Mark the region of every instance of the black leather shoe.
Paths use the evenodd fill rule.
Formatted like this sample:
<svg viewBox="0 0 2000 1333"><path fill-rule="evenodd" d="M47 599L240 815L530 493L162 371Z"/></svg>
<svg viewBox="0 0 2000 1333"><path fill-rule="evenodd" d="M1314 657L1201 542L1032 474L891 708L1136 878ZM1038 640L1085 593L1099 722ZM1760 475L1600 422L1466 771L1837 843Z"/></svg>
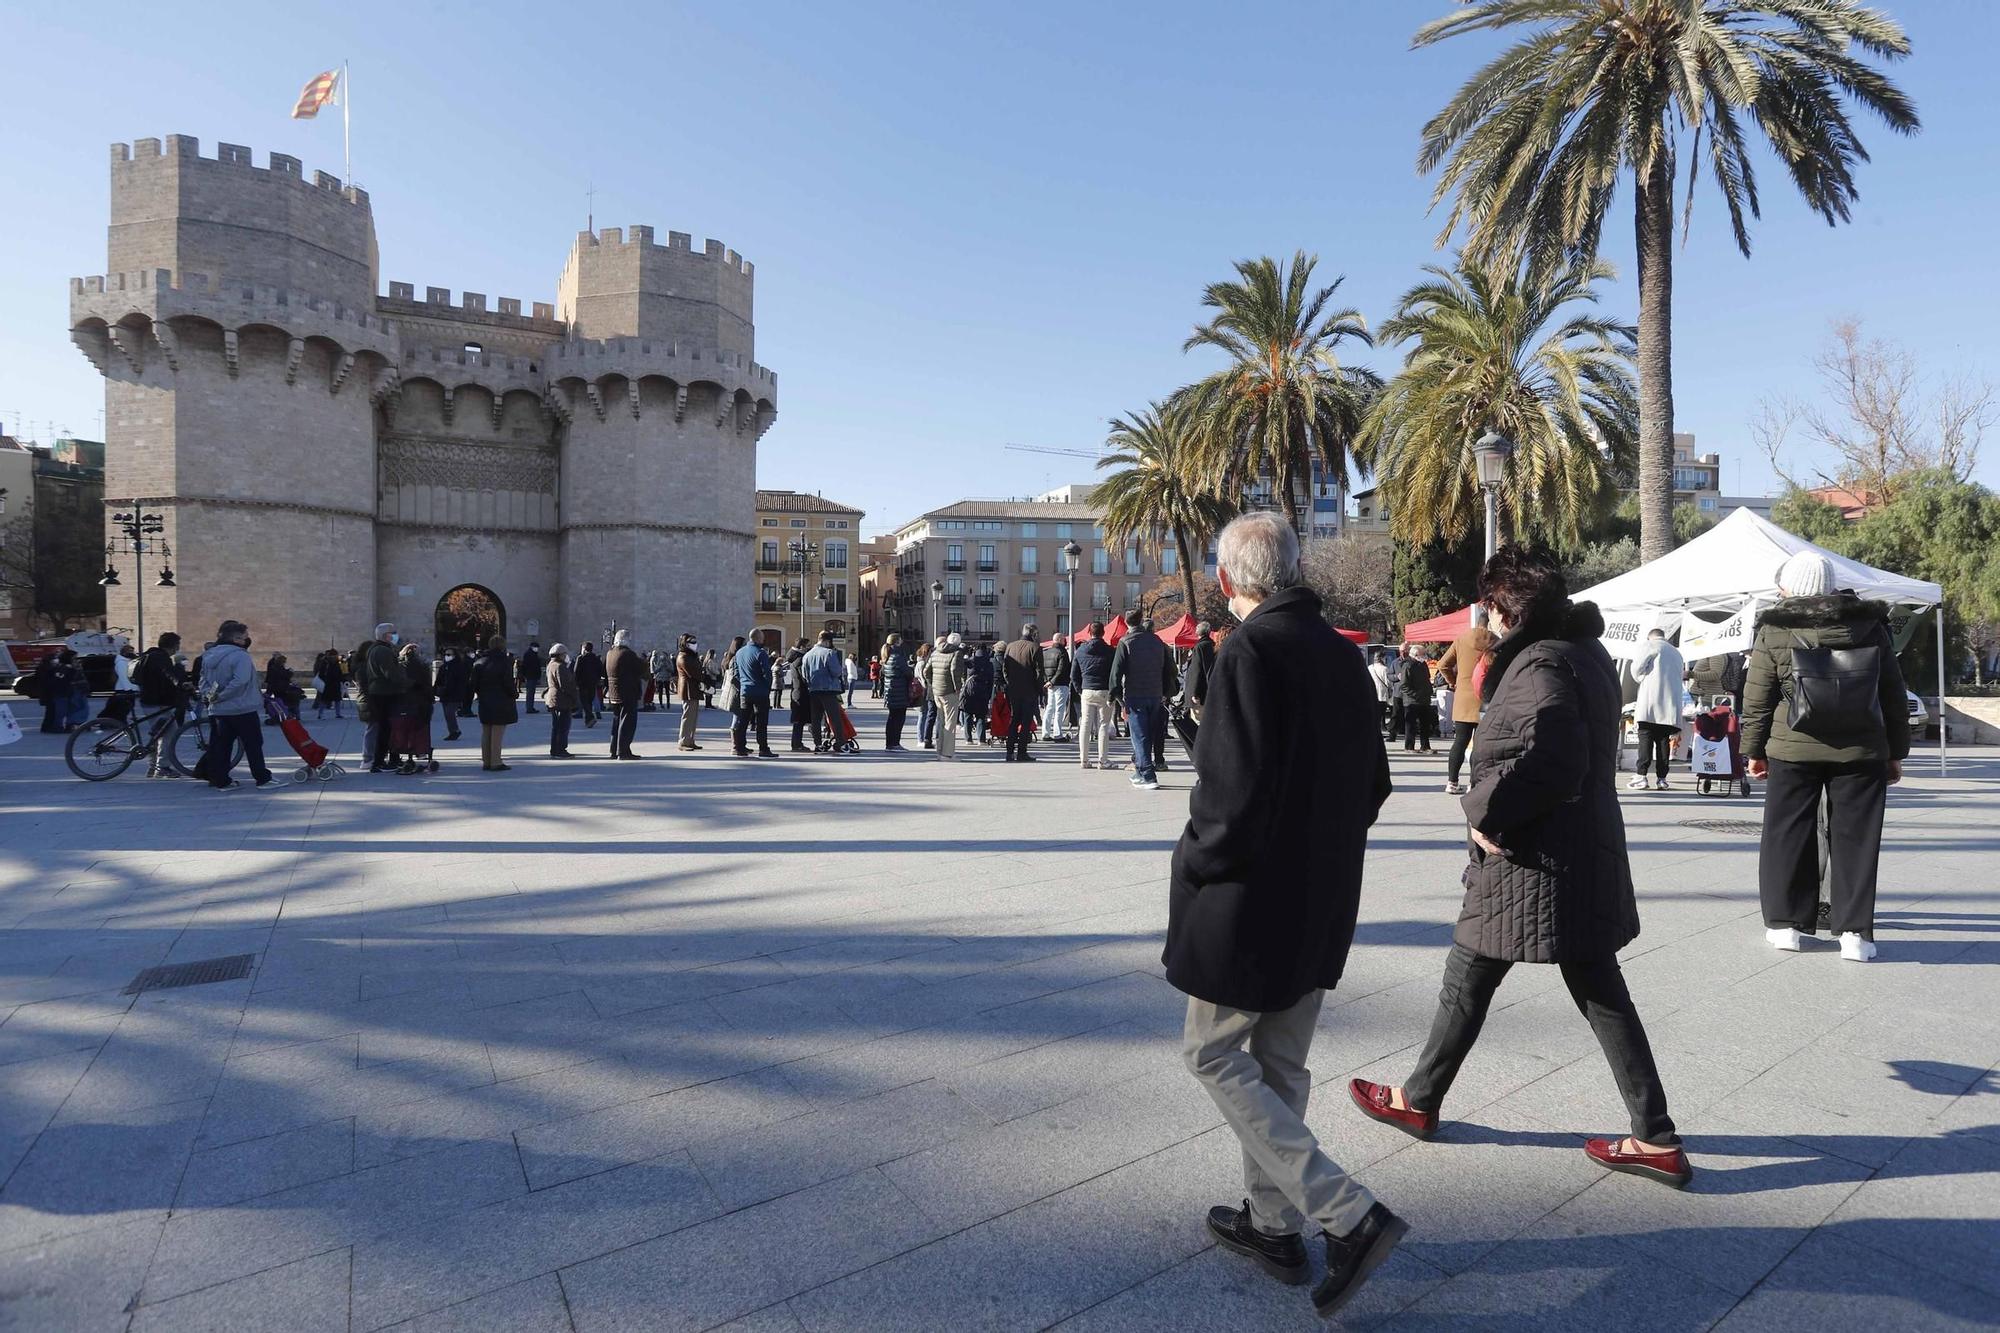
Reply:
<svg viewBox="0 0 2000 1333"><path fill-rule="evenodd" d="M1298 1234L1270 1235L1257 1230L1251 1222L1247 1198L1240 1210L1221 1205L1210 1208L1206 1225L1221 1245L1253 1260L1270 1275L1289 1285L1301 1285L1309 1279L1310 1268L1303 1240Z"/></svg>
<svg viewBox="0 0 2000 1333"><path fill-rule="evenodd" d="M1321 1317L1332 1317L1346 1304L1407 1233L1409 1224L1378 1202L1373 1204L1361 1223L1344 1237L1325 1234L1326 1275L1314 1289L1312 1301Z"/></svg>

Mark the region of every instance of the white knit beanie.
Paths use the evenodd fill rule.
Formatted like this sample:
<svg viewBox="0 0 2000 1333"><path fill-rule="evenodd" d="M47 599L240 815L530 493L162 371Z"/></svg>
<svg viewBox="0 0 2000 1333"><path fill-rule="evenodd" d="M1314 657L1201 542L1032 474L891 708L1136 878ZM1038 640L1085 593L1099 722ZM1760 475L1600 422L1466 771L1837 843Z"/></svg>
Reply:
<svg viewBox="0 0 2000 1333"><path fill-rule="evenodd" d="M1831 563L1822 555L1809 551L1801 551L1791 556L1779 569L1776 580L1781 592L1787 596L1796 597L1825 595L1834 592L1834 573Z"/></svg>

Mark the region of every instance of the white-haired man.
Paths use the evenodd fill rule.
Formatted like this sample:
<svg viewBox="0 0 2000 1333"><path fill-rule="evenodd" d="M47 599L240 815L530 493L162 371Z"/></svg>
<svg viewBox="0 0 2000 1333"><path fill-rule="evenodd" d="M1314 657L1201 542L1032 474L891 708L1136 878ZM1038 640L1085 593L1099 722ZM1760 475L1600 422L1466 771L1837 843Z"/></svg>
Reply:
<svg viewBox="0 0 2000 1333"><path fill-rule="evenodd" d="M610 738L610 757L615 760L629 760L643 758L632 750L638 719L638 712L645 694L646 672L644 659L629 646L627 630L614 631L612 645L604 660L607 683L606 697L613 719Z"/></svg>
<svg viewBox="0 0 2000 1333"><path fill-rule="evenodd" d="M1048 741L1067 741L1069 733L1069 712L1072 686L1073 662L1068 645L1068 636L1059 632L1042 651L1042 667L1047 686L1047 698L1042 717L1043 738Z"/></svg>
<svg viewBox="0 0 2000 1333"><path fill-rule="evenodd" d="M934 739L936 758L947 761L955 759L955 735L959 722L959 708L966 678L966 668L961 650L963 638L956 631L940 638L926 665L924 685L936 709Z"/></svg>
<svg viewBox="0 0 2000 1333"><path fill-rule="evenodd" d="M1319 596L1300 585L1298 541L1285 519L1262 511L1233 520L1219 538L1217 579L1240 626L1220 647L1206 685L1190 817L1173 855L1165 961L1169 982L1189 996L1183 1055L1243 1145L1245 1206L1211 1208L1206 1222L1218 1241L1289 1284L1311 1277L1301 1230L1308 1218L1323 1230L1327 1264L1312 1300L1323 1317L1340 1309L1408 1228L1327 1157L1303 1119L1311 1086L1306 1060L1325 991L1340 980L1356 924L1366 834L1391 787L1372 686L1357 648L1326 625Z"/></svg>

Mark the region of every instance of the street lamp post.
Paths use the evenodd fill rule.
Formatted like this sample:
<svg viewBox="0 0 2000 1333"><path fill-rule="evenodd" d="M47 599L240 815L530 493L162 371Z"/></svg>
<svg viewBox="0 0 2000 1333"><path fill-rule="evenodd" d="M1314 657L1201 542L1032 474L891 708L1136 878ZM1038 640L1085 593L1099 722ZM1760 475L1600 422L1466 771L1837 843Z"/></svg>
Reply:
<svg viewBox="0 0 2000 1333"><path fill-rule="evenodd" d="M807 624L807 589L812 576L812 568L819 551L818 544L801 538L791 541L789 548L797 566L801 624L800 637L801 641L808 639Z"/></svg>
<svg viewBox="0 0 2000 1333"><path fill-rule="evenodd" d="M1082 549L1079 544L1072 540L1062 548L1066 559L1067 586L1068 590L1066 611L1068 616L1068 631L1073 641L1075 632L1074 620L1075 600L1075 578Z"/></svg>
<svg viewBox="0 0 2000 1333"><path fill-rule="evenodd" d="M944 592L944 586L941 581L934 580L930 588L931 598L934 612L932 636L934 640L942 635L942 599Z"/></svg>
<svg viewBox="0 0 2000 1333"><path fill-rule="evenodd" d="M136 558L157 552L163 557L171 555L171 546L164 537L164 519L160 513L147 513L136 507L130 512L113 514L111 522L120 532L107 545L107 556L127 551ZM143 597L144 582L135 581L135 647L142 651L145 647ZM116 567L108 561L99 585L107 588L122 586ZM177 587L171 566L163 561L155 587L172 588Z"/></svg>
<svg viewBox="0 0 2000 1333"><path fill-rule="evenodd" d="M1488 431L1473 444L1473 452L1478 482L1484 494L1485 529L1484 554L1488 560L1496 553L1498 546L1498 498L1507 463L1514 450L1512 441L1494 431Z"/></svg>

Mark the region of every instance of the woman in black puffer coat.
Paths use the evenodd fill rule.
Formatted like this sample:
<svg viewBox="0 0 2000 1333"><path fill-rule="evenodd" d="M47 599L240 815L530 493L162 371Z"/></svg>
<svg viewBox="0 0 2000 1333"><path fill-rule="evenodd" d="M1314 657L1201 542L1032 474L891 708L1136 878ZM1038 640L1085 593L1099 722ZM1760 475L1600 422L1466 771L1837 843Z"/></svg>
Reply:
<svg viewBox="0 0 2000 1333"><path fill-rule="evenodd" d="M1350 1094L1363 1113L1424 1138L1435 1130L1439 1108L1480 1030L1496 989L1514 963L1554 963L1601 1045L1631 1117L1631 1139L1586 1141L1585 1152L1601 1165L1681 1187L1691 1178L1645 1033L1619 969L1615 953L1639 934L1638 916L1615 786L1621 692L1614 665L1599 640L1605 623L1593 604L1570 604L1558 566L1544 554L1510 546L1489 559L1480 577L1479 595L1500 638L1486 673L1471 790L1461 801L1469 826L1470 862L1462 876L1466 894L1428 1043L1404 1088L1352 1080Z"/></svg>

